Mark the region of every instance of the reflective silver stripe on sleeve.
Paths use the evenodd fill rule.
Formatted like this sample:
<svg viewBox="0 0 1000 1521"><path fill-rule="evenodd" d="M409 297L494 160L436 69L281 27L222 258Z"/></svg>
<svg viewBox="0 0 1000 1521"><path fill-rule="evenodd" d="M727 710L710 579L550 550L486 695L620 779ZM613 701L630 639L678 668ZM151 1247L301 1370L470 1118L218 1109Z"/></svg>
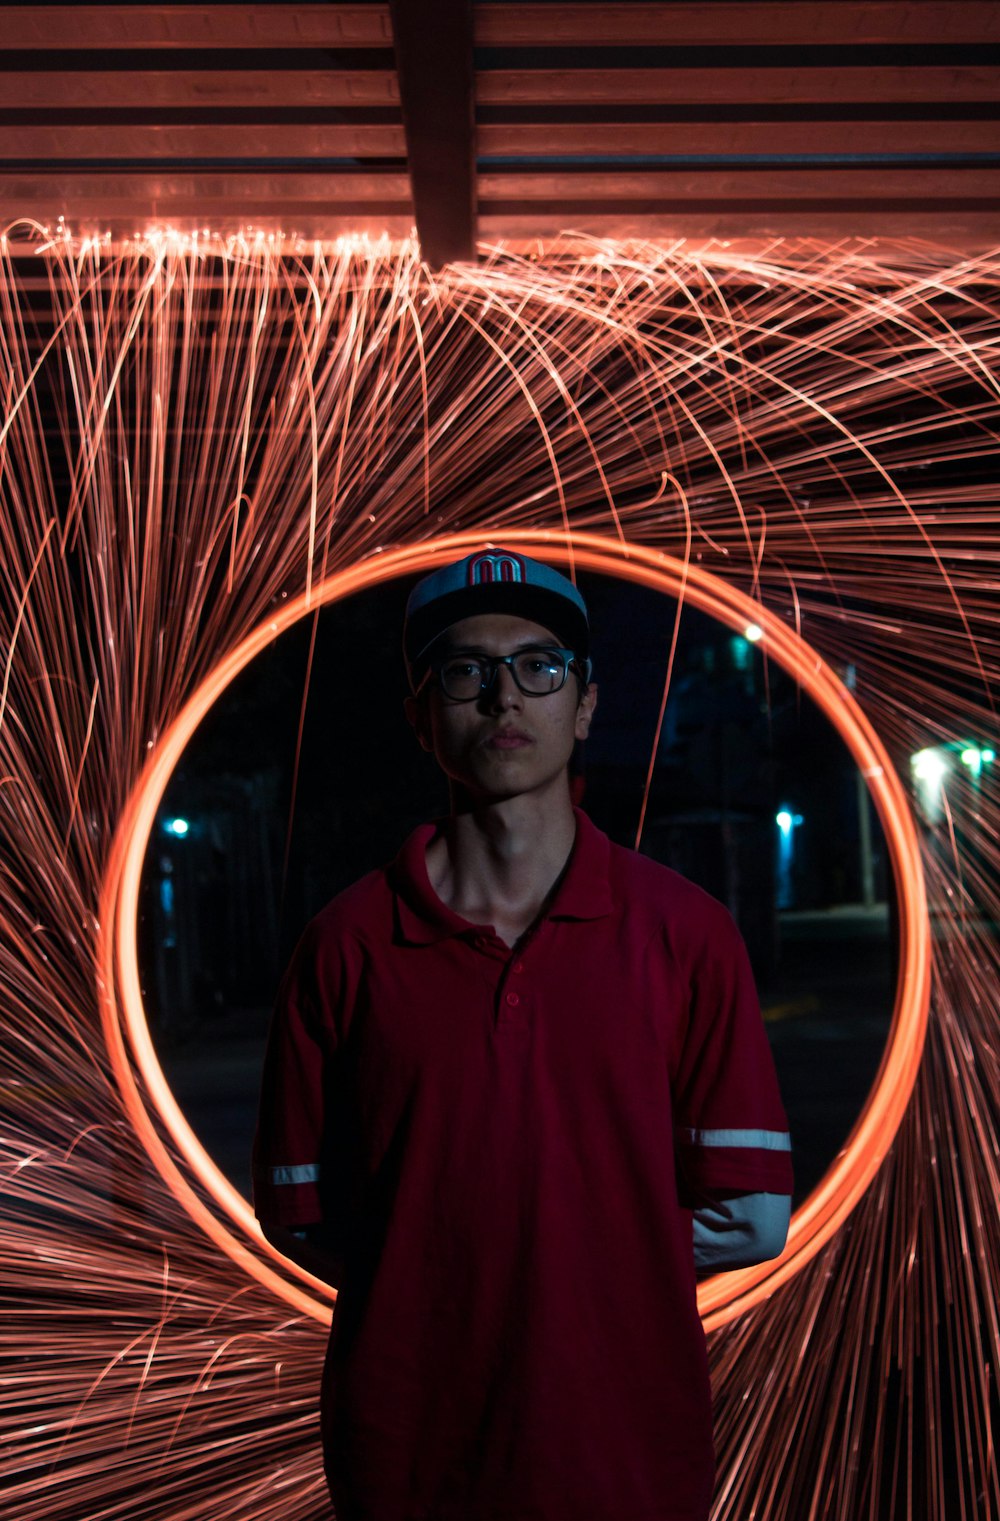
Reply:
<svg viewBox="0 0 1000 1521"><path fill-rule="evenodd" d="M278 1166L270 1169L270 1182L277 1186L310 1183L318 1181L320 1176L320 1168L318 1163Z"/></svg>
<svg viewBox="0 0 1000 1521"><path fill-rule="evenodd" d="M689 1144L706 1147L750 1148L774 1151L791 1151L790 1133L757 1129L701 1129L687 1128L680 1131L681 1140Z"/></svg>

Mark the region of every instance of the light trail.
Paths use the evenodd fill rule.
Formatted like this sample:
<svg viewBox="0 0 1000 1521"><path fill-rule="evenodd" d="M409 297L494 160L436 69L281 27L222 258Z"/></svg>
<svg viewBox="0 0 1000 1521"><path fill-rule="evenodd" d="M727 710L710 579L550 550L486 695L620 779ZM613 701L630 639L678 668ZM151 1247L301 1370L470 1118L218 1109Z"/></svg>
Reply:
<svg viewBox="0 0 1000 1521"><path fill-rule="evenodd" d="M823 1183L793 1216L787 1250L779 1261L722 1275L703 1287L698 1298L707 1328L716 1328L766 1297L808 1262L834 1233L864 1193L892 1141L912 1091L923 1048L930 989L930 936L918 840L905 794L873 729L847 690L818 656L784 621L721 580L661 553L582 532L568 537L551 530L522 531L503 536L509 547L637 582L699 608L739 632L754 624L768 656L786 669L842 735L869 785L887 840L900 902L900 964L892 1030L870 1102ZM143 1004L136 938L142 871L158 807L171 776L202 719L236 675L313 604L309 590L258 629L207 678L158 743L123 819L105 873L100 951L101 987L120 987L120 999L102 998L102 1016L108 1049L126 1109L164 1181L213 1241L237 1264L298 1308L330 1324L329 1290L299 1269L293 1271L320 1297L311 1299L273 1265L281 1258L263 1238L246 1200L234 1189L202 1147L172 1095L153 1047ZM319 603L335 601L386 579L423 572L454 559L482 543L478 533L441 536L424 547L391 551L334 577L315 593ZM227 1228L187 1183L145 1109L122 1038L124 1024L143 1084L178 1149L231 1226ZM232 1231L232 1225L252 1240L257 1258Z"/></svg>
<svg viewBox="0 0 1000 1521"><path fill-rule="evenodd" d="M908 757L930 745L997 741L1000 262L916 245L623 246L566 239L528 260L494 249L482 265L427 275L410 246L154 235L123 247L36 232L36 251L5 243L0 278L0 883L4 1198L0 1281L17 1306L0 1320L8 1514L49 1521L326 1516L314 1420L323 1336L317 1293L255 1237L244 1205L223 1197L148 1058L128 933L140 844L186 725L256 646L327 596L415 566L455 535L548 544L567 563L650 579L658 569L764 630L764 643L827 707L868 766L903 886L927 882L932 938L917 889L903 895L904 973L879 1090L824 1184L800 1212L786 1259L703 1287L718 1408L718 1521L1000 1516L994 1437L1000 1275L997 883L1000 854L995 770L952 768L940 823L911 826ZM928 952L932 985L926 1051L916 1068ZM855 668L858 713L830 673Z"/></svg>

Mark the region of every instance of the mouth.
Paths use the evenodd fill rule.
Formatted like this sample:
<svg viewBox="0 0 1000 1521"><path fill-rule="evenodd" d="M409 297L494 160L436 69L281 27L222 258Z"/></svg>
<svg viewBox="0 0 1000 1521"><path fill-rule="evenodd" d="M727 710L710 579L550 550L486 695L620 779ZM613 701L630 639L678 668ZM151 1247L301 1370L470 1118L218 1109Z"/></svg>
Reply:
<svg viewBox="0 0 1000 1521"><path fill-rule="evenodd" d="M508 728L494 732L484 742L485 747L497 750L513 750L528 746L533 743L532 738L523 731L515 728Z"/></svg>

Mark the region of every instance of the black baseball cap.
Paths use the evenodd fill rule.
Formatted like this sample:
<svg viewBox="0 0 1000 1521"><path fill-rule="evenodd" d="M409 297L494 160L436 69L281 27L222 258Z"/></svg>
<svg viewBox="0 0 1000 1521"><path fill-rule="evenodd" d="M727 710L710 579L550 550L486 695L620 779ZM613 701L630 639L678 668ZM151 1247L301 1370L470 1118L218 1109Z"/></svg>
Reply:
<svg viewBox="0 0 1000 1521"><path fill-rule="evenodd" d="M414 691L428 664L431 648L453 623L481 613L506 612L546 626L564 643L589 670L590 629L585 601L572 581L546 564L498 546L472 553L423 577L409 594L404 621L403 651L411 686Z"/></svg>

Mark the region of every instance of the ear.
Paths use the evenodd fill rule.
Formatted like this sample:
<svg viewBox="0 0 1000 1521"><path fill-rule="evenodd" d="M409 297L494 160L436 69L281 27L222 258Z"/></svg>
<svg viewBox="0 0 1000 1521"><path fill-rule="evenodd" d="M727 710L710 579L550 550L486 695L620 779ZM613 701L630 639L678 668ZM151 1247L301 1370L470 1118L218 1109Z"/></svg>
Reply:
<svg viewBox="0 0 1000 1521"><path fill-rule="evenodd" d="M574 733L577 740L586 740L592 719L597 704L598 690L596 683L590 683L581 695L576 715Z"/></svg>
<svg viewBox="0 0 1000 1521"><path fill-rule="evenodd" d="M433 744L426 701L409 694L404 700L403 704L405 716L413 728L421 747L428 751L433 751Z"/></svg>

